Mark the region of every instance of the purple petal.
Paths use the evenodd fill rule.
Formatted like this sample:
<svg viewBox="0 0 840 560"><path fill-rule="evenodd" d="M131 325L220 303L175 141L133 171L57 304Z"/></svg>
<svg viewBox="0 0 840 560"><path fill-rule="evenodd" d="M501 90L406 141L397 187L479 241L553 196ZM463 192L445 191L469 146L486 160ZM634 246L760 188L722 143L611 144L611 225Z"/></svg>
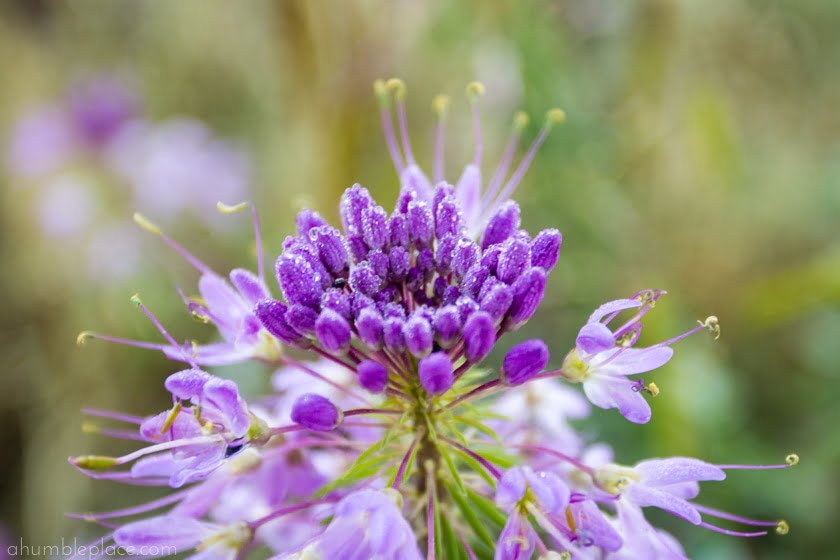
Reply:
<svg viewBox="0 0 840 560"><path fill-rule="evenodd" d="M725 472L716 466L694 458L675 457L666 459L653 459L640 462L633 468L643 477L642 482L649 486L662 486L685 482L713 480L720 481L726 478Z"/></svg>
<svg viewBox="0 0 840 560"><path fill-rule="evenodd" d="M669 493L653 488L647 486L641 483L638 483L629 485L622 495L635 504L641 507L656 507L680 517L696 525L701 522L701 517L698 511L688 502Z"/></svg>
<svg viewBox="0 0 840 560"><path fill-rule="evenodd" d="M615 358L604 357L610 361L602 366L598 366L594 363L590 364L593 368L596 367L600 370L611 375L631 375L651 371L660 367L669 361L673 355L673 349L666 346L655 347L639 349L635 348L621 348L616 350Z"/></svg>
<svg viewBox="0 0 840 560"><path fill-rule="evenodd" d="M164 385L167 390L179 399L189 400L199 397L202 393L206 384L211 378L209 374L203 371L195 369L187 369L172 374L165 380Z"/></svg>
<svg viewBox="0 0 840 560"><path fill-rule="evenodd" d="M268 290L260 279L255 275L249 271L244 269L233 269L229 275L231 282L245 301L251 306L253 306L263 299L269 297Z"/></svg>
<svg viewBox="0 0 840 560"><path fill-rule="evenodd" d="M518 513L514 513L509 518L499 537L496 547L494 560L529 560L532 556L536 542L536 533L526 517Z"/></svg>
<svg viewBox="0 0 840 560"><path fill-rule="evenodd" d="M578 350L590 354L596 354L600 352L616 348L616 342L613 334L608 327L600 323L596 322L594 323L588 323L580 330L576 340L576 346Z"/></svg>
<svg viewBox="0 0 840 560"><path fill-rule="evenodd" d="M159 516L123 525L114 532L114 539L117 544L123 547L174 547L180 552L193 548L213 533L214 526L188 517L172 516Z"/></svg>
<svg viewBox="0 0 840 560"><path fill-rule="evenodd" d="M644 303L638 299L619 299L604 304L597 308L590 316L587 322L589 323L598 322L604 317L612 313L619 312L628 309L641 307Z"/></svg>
<svg viewBox="0 0 840 560"><path fill-rule="evenodd" d="M609 552L619 551L623 544L623 539L609 523L602 512L592 500L585 500L571 505L571 511L576 527L576 533L584 546L595 545Z"/></svg>
<svg viewBox="0 0 840 560"><path fill-rule="evenodd" d="M592 403L604 409L618 408L620 413L631 422L643 424L649 422L651 415L650 407L645 398L640 393L633 390L633 383L625 379L611 376L600 376L590 378L583 383L584 392Z"/></svg>
<svg viewBox="0 0 840 560"><path fill-rule="evenodd" d="M236 384L232 381L218 378L213 378L207 382L204 388L204 397L208 400L221 412L227 417L230 424L230 428L235 437L242 437L247 433L250 426L250 417L243 400L240 398Z"/></svg>
<svg viewBox="0 0 840 560"><path fill-rule="evenodd" d="M199 291L208 309L212 314L215 322L220 323L219 326L233 331L237 329L242 318L249 310L240 296L225 280L214 274L203 274L199 281Z"/></svg>

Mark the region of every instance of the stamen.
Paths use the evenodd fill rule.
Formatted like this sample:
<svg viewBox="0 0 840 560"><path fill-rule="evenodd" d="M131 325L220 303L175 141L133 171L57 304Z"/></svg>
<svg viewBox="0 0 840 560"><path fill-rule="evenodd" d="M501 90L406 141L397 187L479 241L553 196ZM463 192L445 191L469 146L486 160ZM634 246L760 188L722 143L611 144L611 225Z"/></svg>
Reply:
<svg viewBox="0 0 840 560"><path fill-rule="evenodd" d="M435 184L444 180L445 171L444 170L444 154L445 122L450 102L450 98L445 95L439 95L434 98L432 105L433 109L437 115L438 119L435 136L433 163L433 176Z"/></svg>
<svg viewBox="0 0 840 560"><path fill-rule="evenodd" d="M393 93L396 100L396 105L398 121L403 148L408 166L416 164L411 147L407 129L407 119L404 100L405 101L407 90L405 83L401 80L396 78L391 78L386 83L387 90Z"/></svg>
<svg viewBox="0 0 840 560"><path fill-rule="evenodd" d="M84 331L77 336L77 345L81 347L85 345L88 339L95 339L130 346L146 349L162 351L169 347L167 345L135 340L101 334L90 331Z"/></svg>
<svg viewBox="0 0 840 560"><path fill-rule="evenodd" d="M482 198L480 206L484 211L491 203L497 194L502 185L502 181L506 177L521 135L521 131L526 127L529 121L528 115L524 111L520 111L515 114L513 129L500 161L492 177L487 186L487 190Z"/></svg>
<svg viewBox="0 0 840 560"><path fill-rule="evenodd" d="M731 536L750 538L765 536L769 533L767 531L751 532L742 532L729 530L712 525L701 521L698 525L705 528L715 532Z"/></svg>
<svg viewBox="0 0 840 560"><path fill-rule="evenodd" d="M501 472L494 466L487 459L456 441L444 436L440 436L441 439L477 461L492 475L497 479L501 478Z"/></svg>
<svg viewBox="0 0 840 560"><path fill-rule="evenodd" d="M305 364L284 355L280 359L287 364L298 368L310 375L328 384L342 392L356 399L365 404L370 404L369 400L359 394L344 386L324 376ZM353 371L356 369L349 368Z"/></svg>
<svg viewBox="0 0 840 560"><path fill-rule="evenodd" d="M183 407L182 403L180 401L175 403L175 404L168 414L160 431L161 435L162 434L166 433L175 421L177 417L180 413Z"/></svg>
<svg viewBox="0 0 840 560"><path fill-rule="evenodd" d="M71 518L93 521L123 517L136 515L142 513L146 513L172 504L181 500L191 489L186 489L143 504L122 509L99 513L88 513L84 514L78 513L68 513L64 516Z"/></svg>
<svg viewBox="0 0 840 560"><path fill-rule="evenodd" d="M557 457L571 464L580 470L594 477L595 473L592 468L582 463L580 460L553 449L541 446L528 444L508 444L509 447L541 452Z"/></svg>
<svg viewBox="0 0 840 560"><path fill-rule="evenodd" d="M510 197L518 186L531 163L537 152L544 142L552 129L557 124L562 124L565 120L565 113L559 109L553 109L547 112L545 124L537 137L534 141L521 162L498 196L488 212L488 214L492 214L498 206Z"/></svg>
<svg viewBox="0 0 840 560"><path fill-rule="evenodd" d="M248 526L251 530L255 530L261 526L279 517L293 513L301 510L310 508L325 503L337 501L337 497L325 497L318 499L300 503L277 510L249 523Z"/></svg>
<svg viewBox="0 0 840 560"><path fill-rule="evenodd" d="M403 173L404 165L402 155L397 144L390 111L390 100L386 83L382 80L376 80L374 83L374 92L380 106L380 116L387 147L393 163L399 175Z"/></svg>
<svg viewBox="0 0 840 560"><path fill-rule="evenodd" d="M244 201L234 205L228 205L218 201L217 208L221 213L226 214L238 213L250 207L251 211L255 238L257 264L258 266L258 276L263 283L265 282L264 269L264 261L261 232L258 215L256 207L252 202Z"/></svg>
<svg viewBox="0 0 840 560"><path fill-rule="evenodd" d="M646 388L649 393L652 397L657 397L660 393L660 391L657 385L653 382L652 382L648 384Z"/></svg>
<svg viewBox="0 0 840 560"><path fill-rule="evenodd" d="M471 106L475 141L475 153L473 163L478 167L480 167L483 149L478 102L479 98L484 95L485 91L484 85L479 82L471 82L466 89L467 98Z"/></svg>
<svg viewBox="0 0 840 560"><path fill-rule="evenodd" d="M710 316L704 321L697 321L700 325L707 329L715 335L715 340L719 339L720 335L720 328L717 316Z"/></svg>
<svg viewBox="0 0 840 560"><path fill-rule="evenodd" d="M132 303L136 305L147 317L170 344L173 348L178 349L185 361L192 367L196 369L200 369L196 363L193 356L188 356L184 350L183 346L179 345L172 335L164 328L162 324L148 308L144 305L140 299L139 294L134 294L130 299Z"/></svg>
<svg viewBox="0 0 840 560"><path fill-rule="evenodd" d="M780 520L776 526L775 531L777 534L783 536L788 534L790 530L790 526L786 520Z"/></svg>
<svg viewBox="0 0 840 560"><path fill-rule="evenodd" d="M726 470L758 470L781 469L795 467L799 462L799 456L796 454L788 454L785 459L785 463L781 464L765 465L741 465L737 464L727 465L715 465L719 468Z"/></svg>
<svg viewBox="0 0 840 560"><path fill-rule="evenodd" d="M168 245L177 252L195 268L203 274L213 274L213 271L205 264L173 239L166 234L155 224L141 214L136 212L133 216L135 223L147 231L158 236Z"/></svg>
<svg viewBox="0 0 840 560"><path fill-rule="evenodd" d="M343 413L345 417L352 416L362 415L377 414L395 415L403 414L402 410L389 409L360 408L361 409L353 409L345 411Z"/></svg>
<svg viewBox="0 0 840 560"><path fill-rule="evenodd" d="M80 411L86 415L106 418L139 425L143 423L145 419L141 417L132 415L124 414L117 412L89 408L85 408Z"/></svg>
<svg viewBox="0 0 840 560"><path fill-rule="evenodd" d="M770 521L758 520L740 516L705 506L696 504L692 504L699 512L705 514L718 518L747 525L769 527L777 527L781 524L788 525L784 520L778 521Z"/></svg>

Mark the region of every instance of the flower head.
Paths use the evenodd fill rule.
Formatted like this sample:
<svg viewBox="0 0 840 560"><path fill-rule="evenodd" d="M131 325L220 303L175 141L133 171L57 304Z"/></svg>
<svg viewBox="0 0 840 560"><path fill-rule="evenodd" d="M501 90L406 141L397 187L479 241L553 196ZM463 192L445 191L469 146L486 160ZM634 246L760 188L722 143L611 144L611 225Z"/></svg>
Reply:
<svg viewBox="0 0 840 560"><path fill-rule="evenodd" d="M402 81L376 83L387 144L402 187L391 210L384 209L361 184L348 187L339 201L340 229L311 210L302 210L273 267L280 293L272 296L265 283L260 249L257 274L235 269L227 282L141 216L138 221L200 270L199 298L185 298L189 312L215 325L222 341L205 345L179 343L139 300L134 301L166 339L165 345L99 337L159 350L190 367L170 375L165 383L175 402L171 410L147 419L94 411L95 415L133 424L143 441L152 444L122 457L79 456L70 462L90 476L179 488L174 494L141 506L86 516L100 522L171 508L168 513L114 526L117 543L152 542L197 550L196 556L232 558L255 546L266 545L281 559L404 559L493 556L496 560L578 558L682 558L681 546L646 522L641 508L656 507L712 531L747 537L767 534L726 530L704 521L711 516L785 533L787 523L749 519L698 504L699 482L723 480L727 469L788 467L799 461L794 455L782 466L717 465L690 458L652 459L628 468L614 463L602 444L590 446L570 422L589 415L590 404L561 381L579 382L594 405L619 409L630 421L645 422L651 414L641 392L656 388L627 378L663 366L673 355L671 344L703 327L718 332L712 317L690 332L646 348L637 348L642 318L664 292L649 291L599 307L582 329L561 368L552 371L548 340L531 339L508 346L504 336L524 325L540 307L550 271L557 265L562 235L552 228L532 236L522 228L520 209L510 198L540 144L563 115L553 110L522 162L505 181L524 120L518 117L509 149L486 185L481 177L483 151L479 122L480 84L467 87L477 140L475 154L452 186L443 175L443 102L435 103L440 116L431 180L415 161L407 132ZM253 359L274 367L272 394L245 402L234 383L206 373L201 365L234 363ZM499 371L486 367L488 354L502 346L504 357ZM112 436L139 439L133 430L103 429ZM609 326L624 311L635 314L620 326ZM306 361L292 356L307 353L319 359ZM396 109L399 141L391 118Z"/></svg>

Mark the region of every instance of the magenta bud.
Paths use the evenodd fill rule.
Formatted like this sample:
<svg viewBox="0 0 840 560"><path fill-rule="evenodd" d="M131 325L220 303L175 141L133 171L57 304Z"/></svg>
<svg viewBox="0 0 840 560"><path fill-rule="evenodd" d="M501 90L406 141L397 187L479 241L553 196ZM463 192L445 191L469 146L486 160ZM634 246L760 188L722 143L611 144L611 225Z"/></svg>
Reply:
<svg viewBox="0 0 840 560"><path fill-rule="evenodd" d="M510 349L503 360L502 379L505 384L512 386L519 385L529 380L535 375L543 371L549 360L550 354L546 345L541 339L531 339L516 345Z"/></svg>
<svg viewBox="0 0 840 560"><path fill-rule="evenodd" d="M498 260L497 269L497 277L504 282L511 285L524 271L530 267L530 246L528 241L515 237L511 237L504 244Z"/></svg>
<svg viewBox="0 0 840 560"><path fill-rule="evenodd" d="M326 225L328 223L316 212L309 209L303 209L298 214L296 218L296 223L298 235L307 239L310 231L310 230L317 227Z"/></svg>
<svg viewBox="0 0 840 560"><path fill-rule="evenodd" d="M354 291L360 292L368 296L372 296L378 292L382 286L382 279L370 265L368 262L362 262L351 271L349 281L350 285Z"/></svg>
<svg viewBox="0 0 840 560"><path fill-rule="evenodd" d="M482 249L486 249L492 245L505 242L519 227L520 223L520 210L518 205L513 201L509 200L504 203L493 215L490 219L482 237L481 245Z"/></svg>
<svg viewBox="0 0 840 560"><path fill-rule="evenodd" d="M387 242L389 237L388 224L388 215L381 206L375 205L367 208L362 212L362 227L363 237L367 245L372 249L381 249Z"/></svg>
<svg viewBox="0 0 840 560"><path fill-rule="evenodd" d="M453 385L454 381L453 365L447 354L443 352L436 352L420 360L418 367L418 373L421 384L428 393L435 395L443 394Z"/></svg>
<svg viewBox="0 0 840 560"><path fill-rule="evenodd" d="M382 347L383 333L383 319L380 313L373 307L367 307L361 310L355 322L355 326L360 340L369 348L373 350L378 350Z"/></svg>
<svg viewBox="0 0 840 560"><path fill-rule="evenodd" d="M513 302L513 292L511 288L503 283L499 283L490 288L481 300L480 306L481 310L487 312L494 321L498 324L505 315Z"/></svg>
<svg viewBox="0 0 840 560"><path fill-rule="evenodd" d="M340 425L343 419L343 413L328 399L320 395L312 393L308 393L299 397L295 402L292 408L291 414L291 418L293 422L303 427L314 431L325 432L331 431Z"/></svg>
<svg viewBox="0 0 840 560"><path fill-rule="evenodd" d="M454 250L451 265L452 271L456 278L461 279L466 275L468 270L479 260L480 251L477 245L473 242L467 239L460 239L457 244Z"/></svg>
<svg viewBox="0 0 840 560"><path fill-rule="evenodd" d="M446 235L451 235L460 236L462 232L463 228L462 218L460 209L454 197L444 197L436 207L435 212L435 231L438 238L442 238Z"/></svg>
<svg viewBox="0 0 840 560"><path fill-rule="evenodd" d="M540 232L534 239L531 245L531 258L533 266L537 266L549 271L555 266L559 258L560 249L562 241L562 233L555 229L547 229Z"/></svg>
<svg viewBox="0 0 840 560"><path fill-rule="evenodd" d="M436 311L433 322L433 326L436 338L440 345L445 348L449 348L457 339L461 332L461 319L460 314L456 306L452 305L446 305Z"/></svg>
<svg viewBox="0 0 840 560"><path fill-rule="evenodd" d="M402 328L406 346L411 353L416 357L420 358L426 356L431 352L433 344L433 335L431 327L428 320L415 311Z"/></svg>
<svg viewBox="0 0 840 560"><path fill-rule="evenodd" d="M472 314L467 320L464 325L465 354L467 359L473 363L478 363L491 351L496 341L496 327L490 315L483 311L479 311Z"/></svg>
<svg viewBox="0 0 840 560"><path fill-rule="evenodd" d="M344 238L338 230L328 225L323 225L310 230L308 235L313 245L317 250L320 260L329 272L333 274L338 274L342 272L347 265L348 253L344 243Z"/></svg>
<svg viewBox="0 0 840 560"><path fill-rule="evenodd" d="M341 353L347 350L349 346L351 337L351 328L347 321L340 315L332 309L323 309L315 324L315 331L317 338L326 350L336 353Z"/></svg>
<svg viewBox="0 0 840 560"><path fill-rule="evenodd" d="M413 201L408 204L407 215L407 222L409 235L412 242L419 246L425 246L429 244L433 237L433 221L430 209L427 203L422 201Z"/></svg>
<svg viewBox="0 0 840 560"><path fill-rule="evenodd" d="M363 231L363 211L374 204L368 190L358 184L355 184L343 192L340 202L340 213L343 226L348 235L362 235Z"/></svg>
<svg viewBox="0 0 840 560"><path fill-rule="evenodd" d="M385 389L388 378L388 371L385 366L378 362L370 360L364 360L357 367L359 382L363 388L374 393L381 393Z"/></svg>
<svg viewBox="0 0 840 560"><path fill-rule="evenodd" d="M303 334L308 335L312 334L315 329L315 325L318 318L318 313L308 307L298 304L291 305L286 314L286 319L289 325L295 330Z"/></svg>
<svg viewBox="0 0 840 560"><path fill-rule="evenodd" d="M389 220L388 225L391 246L407 247L409 239L408 228L406 217L401 213L394 213Z"/></svg>
<svg viewBox="0 0 840 560"><path fill-rule="evenodd" d="M322 283L322 275L316 271L305 255L297 252L286 252L280 256L276 262L276 272L279 284L285 298L291 305L297 303L315 308L319 303L323 292Z"/></svg>
<svg viewBox="0 0 840 560"><path fill-rule="evenodd" d="M300 342L304 338L300 333L290 326L286 318L287 306L280 301L269 298L258 302L255 308L255 313L260 322L266 329L271 334L280 340L285 343L294 345Z"/></svg>
<svg viewBox="0 0 840 560"><path fill-rule="evenodd" d="M547 277L546 271L540 267L532 267L526 271L516 280L512 286L514 296L509 315L510 320L513 327L517 327L524 323L532 317L543 298Z"/></svg>
<svg viewBox="0 0 840 560"><path fill-rule="evenodd" d="M390 350L396 353L402 352L406 348L405 339L403 332L404 320L396 316L392 316L385 319L383 327L383 339L386 347Z"/></svg>

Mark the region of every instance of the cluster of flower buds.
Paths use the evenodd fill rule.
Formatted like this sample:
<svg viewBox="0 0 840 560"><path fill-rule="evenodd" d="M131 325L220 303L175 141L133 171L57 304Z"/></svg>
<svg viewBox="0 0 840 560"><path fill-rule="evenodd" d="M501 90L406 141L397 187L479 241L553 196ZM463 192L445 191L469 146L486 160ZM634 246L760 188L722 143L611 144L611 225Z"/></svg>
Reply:
<svg viewBox="0 0 840 560"><path fill-rule="evenodd" d="M89 476L178 489L168 496L133 508L80 516L112 529L108 537L121 546L169 546L172 552L195 551L191 558L230 560L261 544L283 559L449 559L542 560L604 558L685 558L678 540L648 524L642 508L656 507L698 526L729 535L752 537L789 530L786 522L750 519L696 503L700 482L723 480L730 469L786 468L799 462L793 454L782 465L718 465L683 457L643 461L631 467L614 463L609 446L591 441L567 421L589 415L591 406L616 409L631 422L647 423L651 411L644 395L657 395L656 384L629 377L654 370L671 360L674 343L704 328L719 336L718 320L712 316L681 335L645 348L637 347L644 317L665 292L651 289L602 305L591 315L559 369L550 369L549 343L533 338L507 348L498 372L479 366L505 335L527 323L542 302L548 274L559 261L561 233L551 228L532 236L521 228L519 206L509 199L552 125L563 120L555 109L517 170L504 182L524 120L518 116L510 145L485 190L481 180L481 141L478 113L479 84L467 87L476 131L476 154L454 186L443 180L442 127L435 146L434 186L414 160L406 131L403 82L377 82L386 141L402 184L394 209L389 213L359 184L347 189L340 200L341 230L307 209L296 219L297 235L286 238L274 269L282 298L272 298L265 282L257 219L258 274L234 269L229 283L140 215L135 220L185 257L200 273L200 298L184 298L190 312L216 326L223 341L207 345L178 342L139 300L134 301L167 340L159 344L85 333L90 336L157 350L191 367L168 376L165 385L174 400L172 409L147 419L95 410L91 414L134 425L137 431L106 428L102 433L150 444L123 457L77 456L70 462ZM239 363L249 359L275 366L273 393L246 403L233 382L205 373L200 366ZM752 532L734 531L707 522L710 517L759 528ZM123 523L113 521L168 508L169 512ZM401 140L397 141L390 112L395 105ZM303 352L318 360L300 361L292 357ZM582 384L587 401L568 384ZM442 118L446 102L435 102Z"/></svg>

